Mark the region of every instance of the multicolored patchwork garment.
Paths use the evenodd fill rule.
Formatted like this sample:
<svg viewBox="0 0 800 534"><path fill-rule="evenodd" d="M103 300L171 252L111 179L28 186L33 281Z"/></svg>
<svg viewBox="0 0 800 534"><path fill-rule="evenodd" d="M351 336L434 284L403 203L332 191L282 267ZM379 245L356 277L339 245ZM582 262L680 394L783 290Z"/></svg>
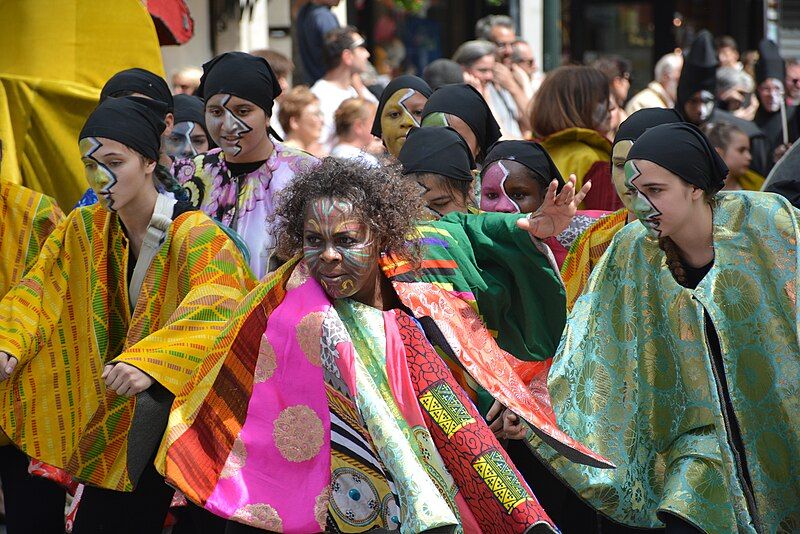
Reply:
<svg viewBox="0 0 800 534"><path fill-rule="evenodd" d="M277 194L287 186L296 174L310 168L318 162L316 158L303 151L273 140L274 150L265 163L251 172L238 176L233 176L227 165L224 152L219 149L214 149L191 160L177 161L173 169L173 174L189 193L192 204L239 234L249 249L250 255L250 265L257 278L263 277L269 270L269 260L276 243L272 218L275 212Z"/></svg>
<svg viewBox="0 0 800 534"><path fill-rule="evenodd" d="M567 309L571 310L577 298L581 295L593 269L610 245L615 234L625 226L627 222L628 210L624 208L599 219L585 230L573 243L561 267L561 275L566 289L567 301Z"/></svg>
<svg viewBox="0 0 800 534"><path fill-rule="evenodd" d="M18 358L19 364L11 378L0 383L0 427L30 457L64 469L80 481L115 490L131 491L161 437L164 424L159 428L156 417L192 376L241 297L254 283L238 250L215 223L201 212L186 212L174 219L163 244L146 273L137 305L131 314L128 299L129 245L117 215L96 206L74 210L51 234L31 271L0 301L0 349ZM158 383L136 397L124 397L107 390L101 377L104 364L122 361L143 370Z"/></svg>
<svg viewBox="0 0 800 534"><path fill-rule="evenodd" d="M24 187L4 180L0 180L0 297L6 294L34 264L47 238L64 216L53 199Z"/></svg>
<svg viewBox="0 0 800 534"><path fill-rule="evenodd" d="M630 224L621 229L592 273L585 293L577 300L547 381L560 426L619 465L614 471L570 464L543 444L536 448L581 497L605 515L629 526L660 528L659 511L678 515L706 532L797 532L800 528L800 391L800 351L797 294L800 224L798 211L779 195L738 192L718 194L713 216L714 265L694 291L678 284L665 264L665 255L640 223ZM716 363L712 357L713 328L721 348Z"/></svg>
<svg viewBox="0 0 800 534"><path fill-rule="evenodd" d="M373 528L412 533L442 528L450 532L525 532L536 524L556 530L469 398L430 341L432 335L480 386L532 423L535 432L567 456L598 466L609 467L607 462L558 430L551 407L529 391L514 369L517 360L499 348L470 304L430 282L396 282L392 285L406 308L381 311L347 299L331 302L319 284L309 276L305 264L295 259L266 279L242 303L192 383L175 399L167 433L155 464L190 499L218 515L267 530L300 533L320 532L364 532Z"/></svg>

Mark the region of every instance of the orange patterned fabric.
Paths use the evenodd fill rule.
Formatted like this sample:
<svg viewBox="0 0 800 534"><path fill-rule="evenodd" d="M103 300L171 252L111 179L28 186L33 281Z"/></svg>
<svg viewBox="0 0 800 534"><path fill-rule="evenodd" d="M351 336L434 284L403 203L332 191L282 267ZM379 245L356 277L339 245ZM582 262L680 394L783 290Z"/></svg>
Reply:
<svg viewBox="0 0 800 534"><path fill-rule="evenodd" d="M236 303L254 283L237 248L214 222L199 212L183 213L171 226L164 244L146 272L139 300L132 315L129 310L127 286L128 243L117 216L97 206L74 210L49 238L33 268L0 303L0 349L20 359L17 370L9 380L0 383L0 427L29 456L61 468L82 481L111 489L131 491L137 478L129 472L128 458L143 452L129 449L128 438L137 408L137 397L121 397L107 390L100 374L106 362L127 362L146 372L174 395L194 374Z"/></svg>
<svg viewBox="0 0 800 534"><path fill-rule="evenodd" d="M626 225L628 212L624 208L599 219L582 233L573 243L561 268L561 274L565 284L567 299L567 310L571 310L587 283L592 270L610 245L614 235Z"/></svg>

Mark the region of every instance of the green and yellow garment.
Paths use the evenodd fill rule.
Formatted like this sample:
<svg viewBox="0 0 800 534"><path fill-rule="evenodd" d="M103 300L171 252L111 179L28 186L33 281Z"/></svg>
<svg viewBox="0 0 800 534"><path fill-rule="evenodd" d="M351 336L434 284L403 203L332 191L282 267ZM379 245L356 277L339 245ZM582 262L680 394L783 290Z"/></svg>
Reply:
<svg viewBox="0 0 800 534"><path fill-rule="evenodd" d="M622 228L594 270L585 291L575 304L547 381L560 427L616 464L617 470L602 470L568 463L544 445L532 445L579 495L608 517L627 525L646 528L661 528L658 512L669 512L685 519L707 532L797 532L800 528L800 345L798 335L797 289L800 229L797 210L779 195L739 192L718 195L713 217L714 265L694 291L680 286L666 267L664 254L640 223L633 223ZM706 313L719 338L724 376L715 373L704 319ZM726 380L733 412L724 409L720 393L722 380ZM737 421L745 457L736 457L733 434Z"/></svg>
<svg viewBox="0 0 800 534"><path fill-rule="evenodd" d="M63 215L53 199L31 190L5 180L0 180L0 297L6 294L34 264L43 245L50 234L62 219Z"/></svg>
<svg viewBox="0 0 800 534"><path fill-rule="evenodd" d="M172 397L192 376L237 303L254 283L239 251L218 226L201 212L184 212L173 221L162 246L147 270L135 308L131 314L128 297L129 245L117 215L95 206L74 210L48 238L35 265L0 303L0 350L19 358L17 369L9 379L0 383L0 427L28 456L63 469L81 481L106 488L130 491L162 435L142 406L144 394L125 398L107 390L101 377L104 364L121 361L136 366L158 382L145 392L158 405L169 405Z"/></svg>

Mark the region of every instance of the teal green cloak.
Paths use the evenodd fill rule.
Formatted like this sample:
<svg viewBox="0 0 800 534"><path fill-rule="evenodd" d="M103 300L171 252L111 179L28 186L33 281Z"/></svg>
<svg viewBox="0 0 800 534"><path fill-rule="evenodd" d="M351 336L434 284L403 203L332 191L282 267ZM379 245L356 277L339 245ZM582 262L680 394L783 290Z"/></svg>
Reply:
<svg viewBox="0 0 800 534"><path fill-rule="evenodd" d="M657 513L670 511L708 532L799 532L800 528L800 352L796 294L798 271L799 212L782 197L770 194L736 192L718 195L713 218L715 264L694 291L679 286L665 265L664 254L639 222L621 230L591 276L585 292L575 305L547 380L558 422L566 432L615 463L617 470L602 470L569 463L540 442L530 444L580 496L610 518L630 526L661 528ZM704 309L718 334L733 411L740 427L754 498L745 498L742 464L735 461L714 374L704 326Z"/></svg>

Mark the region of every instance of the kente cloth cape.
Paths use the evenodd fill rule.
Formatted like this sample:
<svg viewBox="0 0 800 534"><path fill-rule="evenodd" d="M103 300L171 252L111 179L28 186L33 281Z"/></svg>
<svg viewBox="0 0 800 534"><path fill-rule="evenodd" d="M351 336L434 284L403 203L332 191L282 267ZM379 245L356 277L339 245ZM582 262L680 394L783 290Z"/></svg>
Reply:
<svg viewBox="0 0 800 534"><path fill-rule="evenodd" d="M415 533L436 527L479 525L486 532L518 532L537 524L550 525L511 462L483 429L486 425L442 359L440 349L476 382L531 423L535 432L569 457L599 466L611 465L557 429L546 390L531 392L517 371L520 361L498 348L470 302L431 282L392 282L407 311L382 312L339 300L334 306L295 259L267 278L244 300L193 381L176 400L156 464L169 481L197 503L219 515L262 528L292 532L317 532L325 526L331 532L361 532L376 527ZM470 469L465 469L464 458L475 460ZM488 482L495 497L482 490ZM499 502L506 512L495 514Z"/></svg>
<svg viewBox="0 0 800 534"><path fill-rule="evenodd" d="M755 532L758 523L762 532L796 532L800 526L800 431L800 355L797 300L799 212L779 195L745 192L719 193L713 219L714 265L694 291L678 285L665 264L664 254L638 221L621 229L593 272L585 291L575 305L547 381L560 426L616 463L617 470L605 471L568 464L543 446L535 448L582 498L610 518L633 527L662 528L657 512L675 513L706 532ZM748 504L743 493L743 464L735 460L718 386L726 382L742 440L755 503ZM719 338L725 376L717 376L712 364L703 313L707 314Z"/></svg>
<svg viewBox="0 0 800 534"><path fill-rule="evenodd" d="M225 155L220 149L215 149L191 159L177 161L173 168L173 174L189 193L191 203L211 217L235 231L247 246L250 256L250 265L256 277L260 279L269 271L269 262L276 243L271 219L275 212L278 193L288 185L297 173L308 170L318 163L318 159L303 151L273 140L274 150L265 163L253 172L242 176L233 176L227 167Z"/></svg>
<svg viewBox="0 0 800 534"><path fill-rule="evenodd" d="M147 270L135 310L130 314L127 279L129 246L117 215L96 206L74 210L51 234L31 271L0 301L0 349L20 359L13 376L0 383L0 427L28 456L61 468L83 482L115 490L131 491L156 447L163 431L150 420L153 412L139 411L143 394L151 391L153 400L169 402L194 373L239 300L254 283L237 249L221 229L201 212L188 212L178 216L169 229L165 242ZM105 363L124 362L143 370L159 383L136 397L124 397L107 390L101 377Z"/></svg>
<svg viewBox="0 0 800 534"><path fill-rule="evenodd" d="M5 145L1 174L6 179L51 196L62 206L73 206L87 186L77 141L79 133L87 117L97 104L102 86L113 75L124 68L141 67L162 76L164 72L158 38L152 18L141 0L118 0L112 10L93 0L73 0L62 2L43 0L27 0L23 2L0 2L0 20L6 23L0 35L0 124L0 137Z"/></svg>
<svg viewBox="0 0 800 534"><path fill-rule="evenodd" d="M611 180L611 142L594 130L582 128L568 128L541 139L540 144L545 148L563 177L566 181L571 173L576 175L576 191L580 189L587 181L592 181L592 188L578 208L581 209L613 211L623 207Z"/></svg>
<svg viewBox="0 0 800 534"><path fill-rule="evenodd" d="M52 199L29 189L0 179L0 298L12 288L34 264L47 238L63 218L63 214Z"/></svg>
<svg viewBox="0 0 800 534"><path fill-rule="evenodd" d="M618 231L624 227L627 221L628 210L623 208L617 211L600 218L588 228L573 242L561 267L561 274L566 291L567 305L567 311L571 310L578 298L582 293L592 271L610 245L611 241Z"/></svg>

